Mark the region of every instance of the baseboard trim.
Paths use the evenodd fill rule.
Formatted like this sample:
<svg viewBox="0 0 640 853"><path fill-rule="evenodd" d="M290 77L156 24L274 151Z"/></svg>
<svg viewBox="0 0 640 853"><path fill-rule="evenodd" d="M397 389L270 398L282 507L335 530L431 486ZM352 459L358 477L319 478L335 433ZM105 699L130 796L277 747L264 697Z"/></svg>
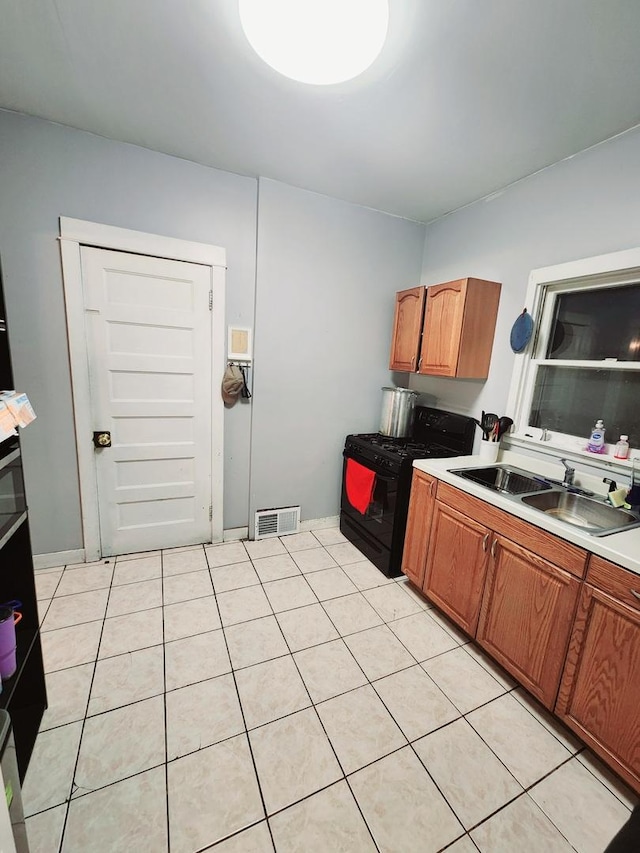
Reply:
<svg viewBox="0 0 640 853"><path fill-rule="evenodd" d="M301 521L299 527L299 532L306 532L318 529L330 528L339 526L339 515L327 517L307 520L308 521ZM225 529L223 533L223 542L242 540L249 538L249 527L239 527L235 528Z"/></svg>
<svg viewBox="0 0 640 853"><path fill-rule="evenodd" d="M236 528L225 529L223 532L223 542L236 541L248 538L248 527L240 527Z"/></svg>
<svg viewBox="0 0 640 853"><path fill-rule="evenodd" d="M85 562L85 550L83 548L71 550L34 555L33 558L34 569L44 569Z"/></svg>
<svg viewBox="0 0 640 853"><path fill-rule="evenodd" d="M339 515L308 520L300 523L300 531L311 531L315 529L320 529L336 527L339 525Z"/></svg>
<svg viewBox="0 0 640 853"><path fill-rule="evenodd" d="M85 550L82 548L71 550L33 555L34 570L44 569L85 562ZM339 526L339 515L328 517L308 520L300 523L300 532ZM228 542L248 539L249 527L226 528L223 532L223 542Z"/></svg>

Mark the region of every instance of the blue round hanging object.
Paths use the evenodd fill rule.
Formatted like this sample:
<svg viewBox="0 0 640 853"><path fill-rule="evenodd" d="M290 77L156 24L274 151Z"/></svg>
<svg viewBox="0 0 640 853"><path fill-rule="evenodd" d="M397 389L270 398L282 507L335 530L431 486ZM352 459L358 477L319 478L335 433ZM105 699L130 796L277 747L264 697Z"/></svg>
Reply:
<svg viewBox="0 0 640 853"><path fill-rule="evenodd" d="M519 353L523 351L530 340L533 330L533 321L530 315L525 308L515 321L511 329L510 340L511 347L514 353Z"/></svg>

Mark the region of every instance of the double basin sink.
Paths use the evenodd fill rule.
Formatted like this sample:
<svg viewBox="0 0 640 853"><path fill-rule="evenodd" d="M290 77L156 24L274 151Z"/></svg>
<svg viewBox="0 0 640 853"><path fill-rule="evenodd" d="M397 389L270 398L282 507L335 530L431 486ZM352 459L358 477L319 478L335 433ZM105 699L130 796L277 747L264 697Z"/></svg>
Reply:
<svg viewBox="0 0 640 853"><path fill-rule="evenodd" d="M535 474L506 464L499 464L485 467L450 470L454 474L530 507L593 536L603 536L635 528L640 526L640 514L612 506L591 493L571 486L554 485L553 482Z"/></svg>

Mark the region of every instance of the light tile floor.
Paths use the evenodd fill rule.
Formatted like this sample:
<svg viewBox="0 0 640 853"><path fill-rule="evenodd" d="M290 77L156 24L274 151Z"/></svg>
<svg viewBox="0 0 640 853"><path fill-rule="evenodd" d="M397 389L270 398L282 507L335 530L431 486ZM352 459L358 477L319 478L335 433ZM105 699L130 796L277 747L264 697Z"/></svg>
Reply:
<svg viewBox="0 0 640 853"><path fill-rule="evenodd" d="M23 791L32 853L193 853L209 849L222 853L334 853L435 851L501 853L601 852L628 816L637 799L576 740L412 588L403 579L388 580L333 528L273 539L170 550L36 572L49 702Z"/></svg>

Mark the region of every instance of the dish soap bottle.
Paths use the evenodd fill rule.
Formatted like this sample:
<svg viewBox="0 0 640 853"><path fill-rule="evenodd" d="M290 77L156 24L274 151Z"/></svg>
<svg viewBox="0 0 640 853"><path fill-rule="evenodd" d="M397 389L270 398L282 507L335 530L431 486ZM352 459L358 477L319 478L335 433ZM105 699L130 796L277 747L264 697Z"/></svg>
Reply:
<svg viewBox="0 0 640 853"><path fill-rule="evenodd" d="M616 445L614 453L614 458L621 459L627 459L629 454L629 444L627 435L621 435L619 440Z"/></svg>
<svg viewBox="0 0 640 853"><path fill-rule="evenodd" d="M601 454L605 452L605 430L603 420L598 419L592 431L586 448L589 452Z"/></svg>

